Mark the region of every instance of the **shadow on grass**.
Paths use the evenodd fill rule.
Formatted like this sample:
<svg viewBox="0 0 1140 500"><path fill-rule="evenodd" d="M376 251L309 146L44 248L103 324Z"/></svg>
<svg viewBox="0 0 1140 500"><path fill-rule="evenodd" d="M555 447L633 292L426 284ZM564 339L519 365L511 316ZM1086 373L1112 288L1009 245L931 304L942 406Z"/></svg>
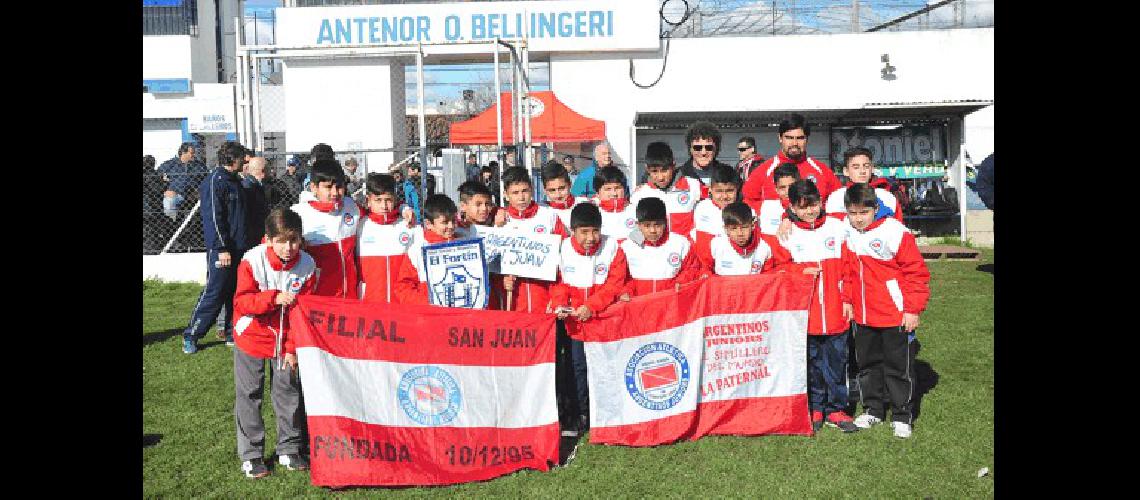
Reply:
<svg viewBox="0 0 1140 500"><path fill-rule="evenodd" d="M994 274L994 263L989 263L987 264L982 264L977 266L976 269L977 271L989 273Z"/></svg>
<svg viewBox="0 0 1140 500"><path fill-rule="evenodd" d="M162 434L143 434L143 447L145 448L152 447L156 445L160 442L162 438Z"/></svg>
<svg viewBox="0 0 1140 500"><path fill-rule="evenodd" d="M938 384L940 377L938 373L934 371L930 364L924 360L915 360L913 367L915 371L915 382L913 394L913 399L912 417L914 421L917 421L921 413L921 405L923 397L929 392Z"/></svg>
<svg viewBox="0 0 1140 500"><path fill-rule="evenodd" d="M153 344L163 342L174 337L181 337L183 330L180 328L176 328L160 332L144 335L144 347Z"/></svg>

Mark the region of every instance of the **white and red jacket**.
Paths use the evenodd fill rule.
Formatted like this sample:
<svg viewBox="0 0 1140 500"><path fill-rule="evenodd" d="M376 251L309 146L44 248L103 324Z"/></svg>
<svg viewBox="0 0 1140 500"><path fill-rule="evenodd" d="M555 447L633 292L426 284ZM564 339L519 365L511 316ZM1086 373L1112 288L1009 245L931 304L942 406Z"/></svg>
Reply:
<svg viewBox="0 0 1140 500"><path fill-rule="evenodd" d="M420 229L413 239L407 250L407 258L402 261L399 268L394 286L395 295L399 304L429 304L428 287L426 281L426 273L423 263L423 254L422 250L424 246L443 242L450 241L432 231Z"/></svg>
<svg viewBox="0 0 1140 500"><path fill-rule="evenodd" d="M809 315L807 329L808 335L835 335L847 331L850 322L843 316L842 307L844 301L840 291L844 275L843 258L844 240L847 234L847 223L833 217L821 216L812 223L793 221L793 226L787 240L779 242L791 256L793 262L781 266L781 270L796 274L802 274L804 269L814 267L819 268L812 299L809 306Z"/></svg>
<svg viewBox="0 0 1140 500"><path fill-rule="evenodd" d="M913 236L903 224L892 218L885 217L871 223L863 232L850 227L844 255L844 301L852 304L854 309L854 321L859 324L878 328L900 326L903 313L919 314L924 311L930 295L929 286L930 275Z"/></svg>
<svg viewBox="0 0 1140 500"><path fill-rule="evenodd" d="M713 238L706 248L700 250L699 256L705 272L721 276L728 276L758 274L774 271L779 267L789 262L791 257L774 238L764 235L754 230L752 240L747 246L741 247L737 245L726 235L722 234Z"/></svg>
<svg viewBox="0 0 1140 500"><path fill-rule="evenodd" d="M570 225L570 218L573 207L580 203L586 202L587 198L577 198L572 195L568 195L567 199L562 202L558 202L547 200L546 205L547 206L554 210L564 227L569 231Z"/></svg>
<svg viewBox="0 0 1140 500"><path fill-rule="evenodd" d="M680 235L687 239L691 238L691 232L693 228L693 212L698 202L708 196L708 187L697 179L683 176L679 173L675 173L672 184L663 190L657 188L650 183L642 184L635 189L629 203L635 210L639 201L644 198L651 197L659 198L664 202L669 219L668 224L669 231Z"/></svg>
<svg viewBox="0 0 1140 500"><path fill-rule="evenodd" d="M529 207L521 211L507 206L507 216L504 228L521 233L550 233L557 234L565 238L569 235L568 229L564 226L553 208L539 205L533 201ZM511 292L511 310L519 312L545 313L550 302L549 289L552 283L518 276ZM505 306L508 301L502 275L496 275L492 280L492 295L497 295L498 303Z"/></svg>
<svg viewBox="0 0 1140 500"><path fill-rule="evenodd" d="M396 303L394 288L400 267L407 258L407 251L422 228L418 227L408 228L406 222L401 218L398 210L387 213L366 212L360 225L357 248L359 260L361 299L366 302Z"/></svg>
<svg viewBox="0 0 1140 500"><path fill-rule="evenodd" d="M894 211L893 217L899 221L904 223L901 204L897 198L887 189L881 186L885 185L889 187L889 182L881 178L875 178L870 181L870 184L875 187L875 192L880 201L886 206L890 208ZM825 209L826 214L834 216L838 216L841 214L846 214L846 207L844 201L845 191L855 183L849 181L845 186L832 192L830 196L826 198Z"/></svg>
<svg viewBox="0 0 1140 500"><path fill-rule="evenodd" d="M558 281L552 286L550 291L552 308L567 306L576 309L584 304L595 313L604 309L615 302L622 292L628 275L628 265L624 254L615 238L604 236L589 254L574 238L568 238L561 244ZM566 324L567 330L577 330L577 321L568 317Z"/></svg>
<svg viewBox="0 0 1140 500"><path fill-rule="evenodd" d="M775 235L781 222L784 218L787 209L790 205L789 201L777 198L765 200L761 202L757 218L757 222L760 232L766 235Z"/></svg>
<svg viewBox="0 0 1140 500"><path fill-rule="evenodd" d="M601 234L615 238L618 243L629 237L630 233L638 230L634 206L630 205L628 198L621 198L602 201L595 197L590 200L598 206L602 217Z"/></svg>
<svg viewBox="0 0 1140 500"><path fill-rule="evenodd" d="M304 250L310 254L316 262L320 276L313 295L358 299L358 274L356 266L356 248L360 211L350 198L345 198L338 202L303 201L294 205L290 208L300 216L303 226Z"/></svg>
<svg viewBox="0 0 1140 500"><path fill-rule="evenodd" d="M250 357L273 358L277 335L284 335L284 353L296 353L292 337L288 333L288 313L282 314L281 307L275 301L279 291L288 291L298 295L310 293L317 279L315 259L303 251L288 262L282 262L268 243L263 243L246 252L238 266L236 290L234 294L233 313L237 318L234 323L234 341L236 346Z"/></svg>
<svg viewBox="0 0 1140 500"><path fill-rule="evenodd" d="M656 242L639 244L629 238L619 245L626 257L629 277L623 291L633 297L665 290L672 290L675 283L687 283L700 277L703 273L703 268L697 256L692 250L692 243L686 238L667 232Z"/></svg>
<svg viewBox="0 0 1140 500"><path fill-rule="evenodd" d="M694 248L700 256L706 254L710 243L714 237L725 234L722 213L724 207L717 205L712 199L708 198L700 201L694 209L694 226L690 234L690 239L694 244ZM752 209L752 217L756 217L756 212Z"/></svg>
<svg viewBox="0 0 1140 500"><path fill-rule="evenodd" d="M776 156L771 157L753 171L742 187L742 195L745 203L758 210L761 201L767 199L778 199L773 179L773 172L780 163L792 163L797 166L801 179L810 180L814 182L820 192L821 200L826 200L831 193L842 186L833 171L823 162L806 155L798 162L793 161L784 156L782 152L778 152Z"/></svg>

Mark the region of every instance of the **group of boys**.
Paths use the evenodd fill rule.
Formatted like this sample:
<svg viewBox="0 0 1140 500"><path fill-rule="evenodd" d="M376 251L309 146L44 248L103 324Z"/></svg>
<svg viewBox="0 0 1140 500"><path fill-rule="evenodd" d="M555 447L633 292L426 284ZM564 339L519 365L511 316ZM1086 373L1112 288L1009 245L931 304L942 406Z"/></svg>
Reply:
<svg viewBox="0 0 1140 500"><path fill-rule="evenodd" d="M790 161L756 168L747 182L762 174L761 201L741 202L743 181L733 166L706 162L700 179L682 174L667 143L653 142L645 150L647 181L627 194L625 174L614 166L597 169L592 183L596 194L588 199L571 196L569 172L556 160L542 166L541 177L547 203L535 203L531 177L524 167L508 167L501 176L507 204L497 207L486 184L475 179L459 185L459 206L444 194L429 195L422 205L422 225L416 225L407 206L399 206L397 182L388 174L369 174L365 181L365 207L359 207L345 193L345 173L335 158L313 162L306 194L295 206L273 210L266 219L264 243L245 252L239 268L234 305L236 413L241 468L249 478L268 474L261 457L264 432L259 411L264 359L277 359L273 395L278 427L278 454L286 468L306 468L303 407L285 309L304 293L391 304L429 304L422 246L479 236L480 228L493 226L524 233L553 233L562 237L556 281L493 274L487 308L556 315L558 322L560 418L565 436L588 430L589 398L580 324L614 303L642 295L679 290L682 285L714 275L744 275L781 272L811 275L816 279L807 324L809 408L814 431L827 424L851 433L890 419L895 437L911 435L912 352L907 343L927 302L929 274L894 199L872 179L872 152L858 147L845 152L844 172L853 182L824 190L783 152L775 157ZM847 369L852 350L857 362L863 414L853 420L848 414ZM781 136L807 127L794 119L781 122ZM719 133L697 138L719 145Z"/></svg>

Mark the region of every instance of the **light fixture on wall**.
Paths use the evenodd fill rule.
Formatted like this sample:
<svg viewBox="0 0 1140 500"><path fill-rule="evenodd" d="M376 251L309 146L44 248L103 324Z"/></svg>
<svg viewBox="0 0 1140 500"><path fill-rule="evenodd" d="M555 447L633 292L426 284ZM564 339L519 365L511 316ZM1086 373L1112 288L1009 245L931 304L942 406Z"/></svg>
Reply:
<svg viewBox="0 0 1140 500"><path fill-rule="evenodd" d="M894 73L896 67L890 64L890 58L889 54L881 54L881 61L884 65L881 71L881 79L889 81L897 79L897 77Z"/></svg>

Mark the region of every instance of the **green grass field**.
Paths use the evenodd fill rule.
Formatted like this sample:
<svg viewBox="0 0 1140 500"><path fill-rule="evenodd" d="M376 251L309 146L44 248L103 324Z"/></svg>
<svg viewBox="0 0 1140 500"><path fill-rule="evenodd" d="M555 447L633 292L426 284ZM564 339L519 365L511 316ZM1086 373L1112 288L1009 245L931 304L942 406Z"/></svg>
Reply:
<svg viewBox="0 0 1140 500"><path fill-rule="evenodd" d="M849 435L826 427L814 438L782 436L752 437L707 437L697 441L644 449L582 444L575 461L567 467L547 472L524 471L489 481L446 487L390 489L358 488L335 492L310 485L308 473L279 470L261 480L244 479L238 468L233 415L232 351L210 333L198 355L182 355L180 334L201 289L198 285L143 282L144 434L159 435L157 444L143 449L145 496L196 497L399 497L448 496L508 497L643 497L653 495L676 497L779 497L976 498L993 496L994 441L993 250L984 250L978 262L931 262L932 298L918 332L923 345L916 370L927 388L911 440L896 439L886 424ZM275 439L269 396L263 404L267 430L268 457ZM989 467L990 475L976 477L981 467Z"/></svg>

